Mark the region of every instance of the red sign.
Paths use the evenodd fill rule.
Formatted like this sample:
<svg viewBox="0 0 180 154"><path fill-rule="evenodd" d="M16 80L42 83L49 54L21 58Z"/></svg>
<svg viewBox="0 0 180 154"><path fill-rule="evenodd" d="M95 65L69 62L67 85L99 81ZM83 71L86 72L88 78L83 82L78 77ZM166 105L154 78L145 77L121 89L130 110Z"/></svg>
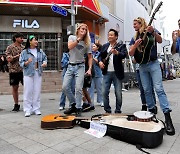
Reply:
<svg viewBox="0 0 180 154"><path fill-rule="evenodd" d="M54 4L71 5L71 0L9 0L9 2L15 2L30 3L40 3L51 4L55 3ZM87 7L88 8L96 13L101 14L100 6L99 5L99 1L97 0L82 0L82 3L78 2L77 4L83 6ZM76 4L76 0L75 3Z"/></svg>

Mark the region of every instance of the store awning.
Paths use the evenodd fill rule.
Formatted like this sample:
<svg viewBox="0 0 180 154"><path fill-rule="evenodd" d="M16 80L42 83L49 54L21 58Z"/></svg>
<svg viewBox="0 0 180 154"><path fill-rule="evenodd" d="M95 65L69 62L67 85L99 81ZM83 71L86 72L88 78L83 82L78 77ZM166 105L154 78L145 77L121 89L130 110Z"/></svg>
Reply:
<svg viewBox="0 0 180 154"><path fill-rule="evenodd" d="M1 14L4 15L9 15L38 16L50 16L59 17L59 16L62 18L70 19L70 13L68 13L68 15L69 16L65 17L59 14L55 13L51 10L51 6L54 4L69 9L71 8L71 0L61 0L14 0L8 0L6 1L0 2L0 6ZM108 21L109 9L104 5L98 2L98 0L82 0L82 3L78 2L75 2L75 10L77 10L76 20L82 20L80 21L89 20L94 20L98 21L100 19L104 21L102 22L106 22Z"/></svg>

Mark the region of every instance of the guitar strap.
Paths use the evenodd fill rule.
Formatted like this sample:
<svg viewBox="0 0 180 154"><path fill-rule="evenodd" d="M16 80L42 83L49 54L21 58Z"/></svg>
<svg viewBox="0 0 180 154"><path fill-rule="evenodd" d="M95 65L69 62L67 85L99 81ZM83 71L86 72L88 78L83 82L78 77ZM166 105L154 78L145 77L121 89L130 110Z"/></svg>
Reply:
<svg viewBox="0 0 180 154"><path fill-rule="evenodd" d="M138 144L136 146L137 149L147 154L151 154L143 149L141 148L143 148L142 145ZM158 123L158 119L155 117L157 116L153 117L156 119L151 121L153 121L157 123ZM159 119L162 123L164 126L165 129L165 123L161 120Z"/></svg>
<svg viewBox="0 0 180 154"><path fill-rule="evenodd" d="M150 153L142 149L142 145L137 144L136 147L137 149L147 154L151 154Z"/></svg>

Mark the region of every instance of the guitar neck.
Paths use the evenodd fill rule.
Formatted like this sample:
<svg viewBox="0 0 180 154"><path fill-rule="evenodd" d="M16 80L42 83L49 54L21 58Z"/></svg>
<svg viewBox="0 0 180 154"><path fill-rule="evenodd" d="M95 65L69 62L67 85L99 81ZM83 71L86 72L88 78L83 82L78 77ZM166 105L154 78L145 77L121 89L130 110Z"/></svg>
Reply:
<svg viewBox="0 0 180 154"><path fill-rule="evenodd" d="M106 60L111 56L112 52L109 52L106 57L105 60Z"/></svg>
<svg viewBox="0 0 180 154"><path fill-rule="evenodd" d="M154 18L154 16L152 16L149 22L148 26L150 26L151 25ZM144 35L143 36L142 40L144 41L147 35L147 30L146 30Z"/></svg>
<svg viewBox="0 0 180 154"><path fill-rule="evenodd" d="M163 3L162 1L161 1L156 8L153 13L151 18L150 19L148 26L149 26L153 23L152 22L154 19L156 12L158 12L158 11ZM142 39L144 41L147 35L147 31L146 31Z"/></svg>
<svg viewBox="0 0 180 154"><path fill-rule="evenodd" d="M107 61L110 56L111 56L112 52L110 50L105 59ZM118 43L117 42L113 45L112 49L116 49L115 48Z"/></svg>

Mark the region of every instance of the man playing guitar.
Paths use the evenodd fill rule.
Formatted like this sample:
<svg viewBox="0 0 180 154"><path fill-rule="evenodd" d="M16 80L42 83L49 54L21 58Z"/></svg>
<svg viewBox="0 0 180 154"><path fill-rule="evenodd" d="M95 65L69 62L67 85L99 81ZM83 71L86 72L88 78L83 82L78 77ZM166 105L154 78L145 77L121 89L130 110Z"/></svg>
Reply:
<svg viewBox="0 0 180 154"><path fill-rule="evenodd" d="M170 113L171 111L168 100L163 87L162 80L162 75L160 65L157 59L157 42L162 44L162 39L160 33L155 29L151 26L147 26L145 19L139 17L133 20L133 26L136 32L136 35L131 39L130 46L129 54L133 57L135 53L137 48L143 44L142 40L143 39L135 37L140 33L146 31L148 32L148 36L153 36L155 41L154 41L153 45L150 50L150 55L149 60L145 63L141 63L139 66L139 71L142 84L144 90L145 96L149 111L155 114L155 103L153 99L152 92L152 90L148 87L151 87L151 82L153 82L153 85L157 94L160 104L160 106L165 116L166 131L168 135L173 135L175 134L175 130L171 119ZM146 48L144 52L147 52Z"/></svg>
<svg viewBox="0 0 180 154"><path fill-rule="evenodd" d="M99 65L102 70L103 75L103 95L104 109L107 113L111 113L111 108L109 104L109 93L111 85L111 83L113 83L115 90L116 102L116 106L115 113L121 113L122 99L122 80L124 77L124 70L122 62L122 58L123 59L126 57L127 53L126 45L124 44L118 44L117 41L118 37L118 33L116 30L112 29L110 29L108 33L108 40L109 42L103 45L98 59L99 61Z"/></svg>

